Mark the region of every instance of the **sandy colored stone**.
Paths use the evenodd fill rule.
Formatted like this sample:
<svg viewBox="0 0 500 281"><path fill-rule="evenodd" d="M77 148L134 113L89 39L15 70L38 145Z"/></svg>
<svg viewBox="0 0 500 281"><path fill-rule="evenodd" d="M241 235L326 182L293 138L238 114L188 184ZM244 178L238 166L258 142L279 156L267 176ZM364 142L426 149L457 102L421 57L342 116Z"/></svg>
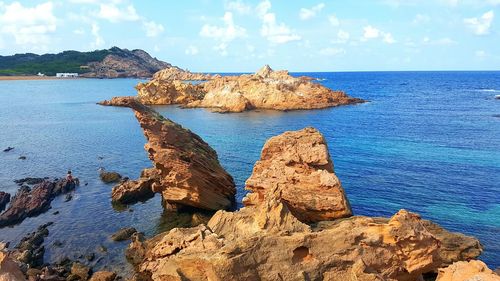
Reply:
<svg viewBox="0 0 500 281"><path fill-rule="evenodd" d="M107 271L99 271L94 273L93 273L92 277L88 280L93 281L111 281L115 280L116 276L117 276L116 273Z"/></svg>
<svg viewBox="0 0 500 281"><path fill-rule="evenodd" d="M136 180L131 180L123 181L113 187L112 192L112 202L124 204L132 204L140 201L144 201L153 197L154 197L153 186L156 183L158 183L159 179L157 171L154 167L150 169L144 169L141 174L140 178Z"/></svg>
<svg viewBox="0 0 500 281"><path fill-rule="evenodd" d="M269 139L263 147L260 160L256 162L251 176L246 182L245 189L252 191L243 199L243 203L247 206L259 204L264 201L265 194L275 188L281 193L281 198L294 215L303 222L314 222L352 216L351 207L339 180L335 174L332 162L325 139L320 132L313 128L306 128L298 131L287 132Z"/></svg>
<svg viewBox="0 0 500 281"><path fill-rule="evenodd" d="M13 261L9 256L8 258L8 254L2 250L0 250L0 281L25 281L26 279L20 268L17 263Z"/></svg>
<svg viewBox="0 0 500 281"><path fill-rule="evenodd" d="M193 73L189 71L180 69L178 68L173 67L169 68L166 68L161 70L157 72L153 75L153 79L162 80L168 80L172 81L177 80L187 80L196 81L209 80L213 77L212 76L208 74L198 73Z"/></svg>
<svg viewBox="0 0 500 281"><path fill-rule="evenodd" d="M445 268L440 269L436 281L500 281L500 276L487 267L485 263L481 261L477 260L472 260L467 262L463 261L456 262L449 266Z"/></svg>
<svg viewBox="0 0 500 281"><path fill-rule="evenodd" d="M234 204L236 191L233 179L219 163L217 153L204 141L197 135L161 115L150 108L140 103L136 99L129 97L111 99L109 103L116 106L124 106L132 108L138 121L141 126L148 141L145 145L145 149L148 153L159 176L159 183L153 185L153 191L162 193L165 208L174 209L182 207L190 207L208 210L228 209Z"/></svg>
<svg viewBox="0 0 500 281"><path fill-rule="evenodd" d="M290 110L323 108L365 102L360 99L350 97L341 91L334 91L312 81L314 79L307 77L292 77L286 70L274 71L267 65L255 73L236 76L212 76L210 80L197 85L193 85L172 79L179 78L168 70L157 73L151 81L137 84L138 99L145 104L179 104L185 107L200 107L209 108L219 112L239 112L256 109Z"/></svg>

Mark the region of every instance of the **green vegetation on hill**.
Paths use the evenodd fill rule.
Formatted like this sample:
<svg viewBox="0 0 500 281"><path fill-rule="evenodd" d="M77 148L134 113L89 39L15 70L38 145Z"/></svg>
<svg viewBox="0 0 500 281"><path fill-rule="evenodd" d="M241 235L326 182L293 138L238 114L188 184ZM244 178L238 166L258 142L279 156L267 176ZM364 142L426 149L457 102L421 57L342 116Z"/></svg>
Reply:
<svg viewBox="0 0 500 281"><path fill-rule="evenodd" d="M80 66L84 66L91 62L98 62L103 60L107 55L115 53L120 48L112 48L108 50L98 50L90 52L66 51L56 54L49 54L39 55L30 53L24 54L18 54L11 56L0 56L0 76L29 75L35 75L39 72L49 76L53 76L59 72L84 73L90 71L87 69L81 69Z"/></svg>

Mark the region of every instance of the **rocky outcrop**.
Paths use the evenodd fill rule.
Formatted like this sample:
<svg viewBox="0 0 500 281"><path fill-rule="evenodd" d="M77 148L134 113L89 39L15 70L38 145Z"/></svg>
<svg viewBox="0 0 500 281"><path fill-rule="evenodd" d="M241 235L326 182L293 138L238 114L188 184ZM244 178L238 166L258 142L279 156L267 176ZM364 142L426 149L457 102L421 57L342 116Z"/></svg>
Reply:
<svg viewBox="0 0 500 281"><path fill-rule="evenodd" d="M117 47L113 47L105 52L109 53L101 60L88 63L83 69L87 71L80 76L91 78L114 78L137 77L152 77L153 74L162 69L168 68L179 69L170 64L151 57L148 53L142 50L133 50L121 49Z"/></svg>
<svg viewBox="0 0 500 281"><path fill-rule="evenodd" d="M469 236L459 233L451 233L440 226L430 221L424 220L423 224L441 243L439 253L441 259L444 266L450 265L455 262L460 261L468 261L479 257L483 250L483 246L480 244L479 240L474 237Z"/></svg>
<svg viewBox="0 0 500 281"><path fill-rule="evenodd" d="M209 108L221 112L239 112L254 109L294 110L303 109L316 109L365 102L360 99L350 97L343 92L331 90L317 83L313 82L311 78L305 77L293 77L286 71L274 71L267 65L256 73L237 76L214 76L209 81L196 85L187 84L162 78L163 77L171 78L167 71L157 75L152 81L141 83L137 86L139 100L146 104L179 104L186 107L200 107Z"/></svg>
<svg viewBox="0 0 500 281"><path fill-rule="evenodd" d="M118 242L123 241L130 239L133 234L138 232L137 231L135 228L131 227L127 228L125 228L121 229L115 233L111 236L111 240Z"/></svg>
<svg viewBox="0 0 500 281"><path fill-rule="evenodd" d="M21 263L26 265L31 268L34 267L38 267L43 264L43 260L45 249L43 245L44 239L48 236L49 232L48 227L53 223L48 223L38 227L36 231L28 234L24 237L23 237L19 243L9 255Z"/></svg>
<svg viewBox="0 0 500 281"><path fill-rule="evenodd" d="M35 216L48 210L50 207L51 202L55 196L72 191L78 184L78 179L75 179L72 183L65 180L60 180L50 181L46 180L36 185L32 188L25 186L21 187L13 198L7 210L0 214L0 227L16 224L24 220L25 218Z"/></svg>
<svg viewBox="0 0 500 281"><path fill-rule="evenodd" d="M25 281L26 279L23 273L17 263L9 257L7 252L0 250L0 281Z"/></svg>
<svg viewBox="0 0 500 281"><path fill-rule="evenodd" d="M153 197L154 197L153 184L159 184L159 176L155 168L151 168L149 169L144 169L141 173L141 177L137 180L129 180L123 181L113 187L112 192L112 202L116 203L127 204L132 204L136 203L140 201L145 201Z"/></svg>
<svg viewBox="0 0 500 281"><path fill-rule="evenodd" d="M120 181L122 178L121 174L117 173L119 172L111 171L107 171L103 168L100 168L99 171L99 176L102 181L106 183L114 183Z"/></svg>
<svg viewBox="0 0 500 281"><path fill-rule="evenodd" d="M10 194L2 191L0 191L0 213L2 212L10 201Z"/></svg>
<svg viewBox="0 0 500 281"><path fill-rule="evenodd" d="M217 153L197 135L170 120L165 118L150 108L138 102L133 98L113 98L113 105L131 107L134 111L135 115L141 126L148 141L145 146L145 150L149 153L149 157L152 161L159 176L159 183L152 186L154 191L162 194L164 205L167 209L176 209L180 207L190 207L209 210L229 209L233 204L236 191L234 182L232 178L219 163Z"/></svg>
<svg viewBox="0 0 500 281"><path fill-rule="evenodd" d="M252 191L243 199L243 203L247 206L260 204L269 190L277 189L283 201L295 217L304 222L313 222L348 217L353 215L350 206L340 182L334 172L333 164L324 137L315 128L307 128L297 131L287 132L269 139L263 147L260 160L256 162L251 176L246 182L245 189Z"/></svg>
<svg viewBox="0 0 500 281"><path fill-rule="evenodd" d="M113 281L117 277L116 273L107 271L99 271L94 273L93 273L92 277L88 280L91 281Z"/></svg>
<svg viewBox="0 0 500 281"><path fill-rule="evenodd" d="M175 67L169 67L171 68L166 68L157 72L153 75L153 79L157 80L170 81L178 80L185 81L198 81L209 80L213 78L211 75L202 73L193 73L189 71L180 69ZM218 75L213 77L219 77Z"/></svg>
<svg viewBox="0 0 500 281"><path fill-rule="evenodd" d="M445 268L439 270L438 276L436 281L500 281L500 276L488 268L482 261L476 260L472 260L468 262L461 261L453 264Z"/></svg>

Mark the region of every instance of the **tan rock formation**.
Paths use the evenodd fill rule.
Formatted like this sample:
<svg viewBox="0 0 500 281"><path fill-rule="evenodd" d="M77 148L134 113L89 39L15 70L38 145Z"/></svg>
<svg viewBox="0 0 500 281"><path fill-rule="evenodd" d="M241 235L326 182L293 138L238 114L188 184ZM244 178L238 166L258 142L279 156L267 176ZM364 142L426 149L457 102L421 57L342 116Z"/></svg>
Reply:
<svg viewBox="0 0 500 281"><path fill-rule="evenodd" d="M137 85L139 100L146 104L180 104L186 107L202 107L209 108L222 112L241 112L247 110L258 109L293 110L323 108L365 102L360 99L350 97L341 91L333 91L317 83L311 82L312 78L304 77L295 78L289 75L287 71L274 71L267 65L253 75L229 76L213 76L209 81L196 85L186 84L179 81L171 81L178 76L170 70L165 70L156 74L154 79L149 82Z"/></svg>
<svg viewBox="0 0 500 281"><path fill-rule="evenodd" d="M112 192L112 202L126 204L131 204L135 203L139 201L144 201L154 196L153 188L153 184L158 184L159 180L159 176L157 171L154 167L149 169L144 169L141 173L141 177L137 180L131 180L123 181L113 187Z"/></svg>
<svg viewBox="0 0 500 281"><path fill-rule="evenodd" d="M436 281L500 281L500 276L488 268L482 261L476 260L472 260L468 262L461 261L453 264L445 268L439 270L438 276Z"/></svg>
<svg viewBox="0 0 500 281"><path fill-rule="evenodd" d="M189 71L180 69L178 68L166 68L157 72L153 75L153 79L160 80L167 80L171 81L178 80L185 80L198 81L209 80L213 77L212 76L208 74L198 73L193 73Z"/></svg>
<svg viewBox="0 0 500 281"><path fill-rule="evenodd" d="M153 186L153 191L161 193L166 207L174 209L178 207L187 206L202 209L210 210L229 209L233 204L236 191L234 182L232 178L219 163L217 153L197 135L170 120L165 118L150 108L138 102L133 98L116 98L107 103L119 106L124 106L132 108L141 126L148 141L144 146L159 175L159 184Z"/></svg>
<svg viewBox="0 0 500 281"><path fill-rule="evenodd" d="M0 250L0 281L25 281L26 279L20 268L17 263L12 260L8 255L7 253L2 250Z"/></svg>
<svg viewBox="0 0 500 281"><path fill-rule="evenodd" d="M339 180L335 174L333 166L324 137L315 128L307 128L297 131L287 132L269 139L263 147L260 160L256 162L251 176L246 182L245 189L252 191L243 199L243 203L247 206L260 204L264 199L266 193L275 188L281 193L281 198L296 218L304 222L313 222L352 216L352 212L344 191Z"/></svg>

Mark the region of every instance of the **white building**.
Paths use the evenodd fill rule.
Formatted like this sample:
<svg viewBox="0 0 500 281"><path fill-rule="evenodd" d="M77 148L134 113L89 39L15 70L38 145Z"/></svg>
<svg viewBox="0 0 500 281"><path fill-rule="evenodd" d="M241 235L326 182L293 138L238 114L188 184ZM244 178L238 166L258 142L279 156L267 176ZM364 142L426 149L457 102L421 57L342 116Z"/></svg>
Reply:
<svg viewBox="0 0 500 281"><path fill-rule="evenodd" d="M78 77L78 73L56 73L56 77L61 78L65 78Z"/></svg>

